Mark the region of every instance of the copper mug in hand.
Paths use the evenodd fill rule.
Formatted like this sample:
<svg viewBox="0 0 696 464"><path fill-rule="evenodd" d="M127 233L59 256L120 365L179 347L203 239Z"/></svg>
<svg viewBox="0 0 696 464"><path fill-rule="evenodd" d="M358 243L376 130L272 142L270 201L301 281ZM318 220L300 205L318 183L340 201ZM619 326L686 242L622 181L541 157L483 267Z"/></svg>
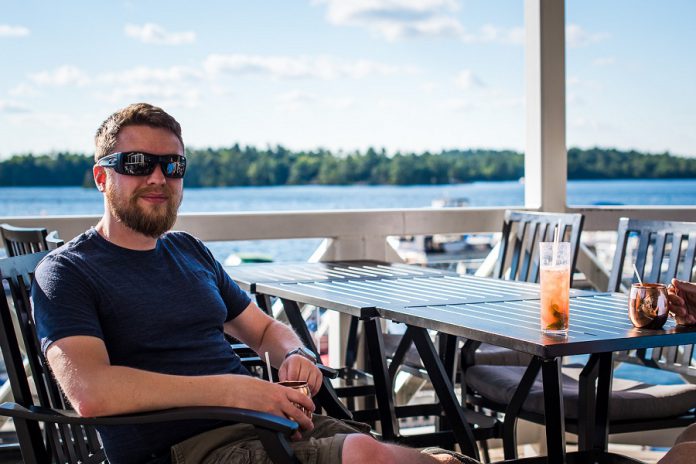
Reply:
<svg viewBox="0 0 696 464"><path fill-rule="evenodd" d="M311 391L306 381L282 381L277 384L287 387L291 388L300 392L304 394L309 397L311 397ZM301 404L294 403L307 417L312 418L312 412L300 405Z"/></svg>
<svg viewBox="0 0 696 464"><path fill-rule="evenodd" d="M664 284L654 283L634 283L631 288L629 298L629 317L634 326L639 328L654 329L659 329L663 327L668 317L668 305L667 288Z"/></svg>

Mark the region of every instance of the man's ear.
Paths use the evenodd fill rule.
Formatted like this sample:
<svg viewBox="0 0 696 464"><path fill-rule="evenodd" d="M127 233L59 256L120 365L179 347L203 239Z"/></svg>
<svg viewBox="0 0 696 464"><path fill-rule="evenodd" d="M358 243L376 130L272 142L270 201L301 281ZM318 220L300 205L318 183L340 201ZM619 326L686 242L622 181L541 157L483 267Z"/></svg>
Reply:
<svg viewBox="0 0 696 464"><path fill-rule="evenodd" d="M107 180L107 176L106 169L101 166L95 165L93 168L93 175L94 179L97 189L101 192L105 192L105 185Z"/></svg>

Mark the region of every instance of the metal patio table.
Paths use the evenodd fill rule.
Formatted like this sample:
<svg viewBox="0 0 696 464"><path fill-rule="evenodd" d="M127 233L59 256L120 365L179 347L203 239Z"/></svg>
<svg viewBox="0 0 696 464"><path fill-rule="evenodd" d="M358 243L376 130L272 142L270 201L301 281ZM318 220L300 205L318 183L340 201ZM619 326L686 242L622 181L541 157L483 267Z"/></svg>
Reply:
<svg viewBox="0 0 696 464"><path fill-rule="evenodd" d="M675 327L670 320L664 330L635 329L627 318L627 300L625 295L588 292L575 290L571 291L570 330L567 337L543 336L539 329L539 285L461 275L430 269L436 272L421 276L379 276L334 279L330 278L288 281L256 282L254 290L259 293L281 298L287 305L309 304L346 313L364 319L376 390L383 395L377 399L383 418L391 416L393 421L384 420L383 428L396 427L389 371L387 367L379 319L383 318L406 324L405 340L414 342L458 442L466 454L477 456L472 433L452 387L451 372L447 371L428 334L430 330L504 347L535 356L511 404L513 408L520 408L537 372L542 371L545 401L546 429L549 462L565 462L565 428L561 384L561 357L570 355L591 354L589 364L598 380L596 391L587 392L596 407L583 418L587 440L581 443L582 448L600 455L606 452L608 440L608 408L612 379L612 352L623 350L687 344L696 342L696 328ZM307 331L304 321L290 321L298 332ZM330 263L334 267L342 267L342 263Z"/></svg>

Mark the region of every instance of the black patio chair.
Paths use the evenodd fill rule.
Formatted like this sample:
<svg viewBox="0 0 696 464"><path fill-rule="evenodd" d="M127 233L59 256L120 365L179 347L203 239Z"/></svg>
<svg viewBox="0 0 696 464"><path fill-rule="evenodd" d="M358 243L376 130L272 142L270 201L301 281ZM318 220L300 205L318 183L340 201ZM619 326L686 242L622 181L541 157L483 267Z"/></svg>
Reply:
<svg viewBox="0 0 696 464"><path fill-rule="evenodd" d="M190 407L116 416L84 418L77 415L64 397L50 372L47 362L41 352L31 313L29 289L35 267L47 252L42 252L0 260L0 278L9 285L12 296L11 300L19 320L19 334L15 330L12 319L11 308L7 298L0 298L0 346L14 397L14 402L6 402L0 405L0 415L12 417L16 428L23 460L27 464L42 463L94 463L107 462L94 426L154 423L200 419L216 419L250 424L254 426L272 461L276 463L298 463L288 442L289 436L299 428L297 424L287 419L260 412L234 408L216 407ZM18 337L23 339L30 368L29 376L25 370ZM36 393L36 401L32 394L30 385L33 381Z"/></svg>
<svg viewBox="0 0 696 464"><path fill-rule="evenodd" d="M47 230L44 228L30 228L16 227L5 223L0 225L0 236L2 236L3 243L7 256L10 257L47 250L47 242L46 244Z"/></svg>
<svg viewBox="0 0 696 464"><path fill-rule="evenodd" d="M64 244L64 240L59 237L58 231L54 230L47 234L45 239L46 245L46 249L50 251L58 248Z"/></svg>
<svg viewBox="0 0 696 464"><path fill-rule="evenodd" d="M686 426L696 421L696 363L694 359L694 344L685 346L636 350L614 354L615 360L642 365L646 368L659 369L675 372L686 378L692 384L665 385L614 378L609 416L609 434L615 434ZM609 291L616 291L632 282L636 277L624 278L624 269L632 269L626 262L628 257L633 259L640 275L645 281L669 283L674 276L688 281L694 277L694 255L696 251L696 222L645 221L622 218L619 223L616 253L609 281ZM538 374L540 365L537 361L528 368L520 366L497 366L475 365L466 369L465 377L468 388L475 393L469 396L469 401L491 410L505 413L504 441L506 458L513 458L516 452L514 422L518 417L543 424L543 386ZM589 445L589 438L578 422L579 411L589 411L588 401L593 395L598 366L594 362L584 365L564 366L562 378L567 431L578 434L581 448ZM524 375L534 381L524 403L511 407L513 396ZM627 249L634 249L635 253L627 254Z"/></svg>

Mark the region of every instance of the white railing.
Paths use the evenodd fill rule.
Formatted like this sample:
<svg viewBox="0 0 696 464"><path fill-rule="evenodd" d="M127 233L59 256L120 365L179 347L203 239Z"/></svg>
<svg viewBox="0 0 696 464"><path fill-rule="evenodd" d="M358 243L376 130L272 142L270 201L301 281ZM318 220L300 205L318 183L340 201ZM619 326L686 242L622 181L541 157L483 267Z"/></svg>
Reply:
<svg viewBox="0 0 696 464"><path fill-rule="evenodd" d="M360 259L364 258L383 259L393 257L386 241L387 236L421 235L456 233L482 233L499 232L506 207L486 208L467 207L438 209L428 208L414 209L264 212L197 213L184 213L179 215L175 228L187 231L205 241L267 240L278 239L323 238L329 240L321 247L333 256L329 259ZM616 229L620 217L682 221L696 221L696 207L686 206L632 206L628 207L590 207L566 208L566 212L579 212L585 214L585 231L611 231ZM49 230L58 230L60 237L69 240L97 223L99 215L79 216L50 216L0 217L0 222L22 227L44 227Z"/></svg>

